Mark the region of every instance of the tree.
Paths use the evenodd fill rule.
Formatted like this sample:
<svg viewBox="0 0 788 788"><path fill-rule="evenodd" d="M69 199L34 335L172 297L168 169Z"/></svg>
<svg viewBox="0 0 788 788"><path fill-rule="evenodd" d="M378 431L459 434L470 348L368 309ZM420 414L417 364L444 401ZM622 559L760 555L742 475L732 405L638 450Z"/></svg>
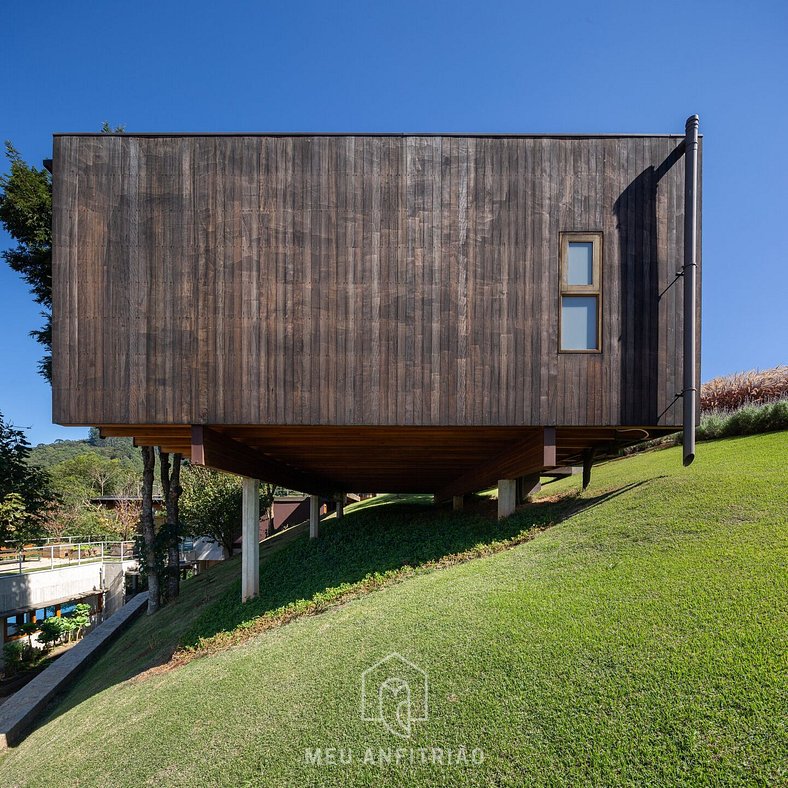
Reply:
<svg viewBox="0 0 788 788"><path fill-rule="evenodd" d="M43 523L45 511L54 498L48 475L40 469L29 465L27 461L30 453L30 446L24 434L5 421L0 412L0 502L3 506L3 518L0 522L0 541L12 539L16 541L31 539L43 533Z"/></svg>
<svg viewBox="0 0 788 788"><path fill-rule="evenodd" d="M28 644L30 649L34 648L33 647L32 640L32 635L38 631L39 627L38 623L30 621L24 623L19 626L19 631L28 637Z"/></svg>
<svg viewBox="0 0 788 788"><path fill-rule="evenodd" d="M148 581L148 614L154 614L160 607L160 543L157 537L153 508L153 486L155 470L155 448L144 445L141 449L143 460L143 473L141 527L143 550L141 556L141 564Z"/></svg>
<svg viewBox="0 0 788 788"><path fill-rule="evenodd" d="M10 162L10 172L0 177L0 222L18 246L2 252L2 256L12 269L20 274L30 287L34 300L43 307L44 325L29 332L47 351L39 364L39 371L47 380L51 380L51 300L52 296L51 245L52 192L51 177L47 169L39 169L26 164L10 142L6 142L6 154Z"/></svg>
<svg viewBox="0 0 788 788"><path fill-rule="evenodd" d="M221 544L227 557L232 556L233 544L241 532L242 491L240 478L228 474L224 474L201 466L190 466L183 474L183 495L181 503L181 511L184 527L189 534L196 536L210 536Z"/></svg>
<svg viewBox="0 0 788 788"><path fill-rule="evenodd" d="M0 502L0 535L2 535L2 541L11 542L21 547L30 538L30 516L21 497L18 493L7 493Z"/></svg>
<svg viewBox="0 0 788 788"><path fill-rule="evenodd" d="M159 449L160 475L166 510L166 544L167 548L166 595L168 600L175 599L179 594L180 564L180 551L179 538L180 534L179 511L179 501L182 490L180 479L182 456L177 453L173 455L172 469L170 465L169 454Z"/></svg>
<svg viewBox="0 0 788 788"><path fill-rule="evenodd" d="M79 640L83 630L90 625L90 617L91 609L89 604L80 603L75 605L74 609L67 617L69 624L69 631L75 633L75 640Z"/></svg>
<svg viewBox="0 0 788 788"><path fill-rule="evenodd" d="M93 498L119 493L129 482L130 472L125 470L118 459L111 459L91 451L86 451L76 456L53 465L49 471L55 488L64 501L88 501Z"/></svg>
<svg viewBox="0 0 788 788"><path fill-rule="evenodd" d="M2 649L3 655L3 669L6 677L10 677L23 670L24 666L24 660L25 646L20 640L12 640L4 644Z"/></svg>
<svg viewBox="0 0 788 788"><path fill-rule="evenodd" d="M64 634L68 627L60 617L49 617L42 622L40 626L40 631L37 640L43 645L45 653L49 651L57 641Z"/></svg>
<svg viewBox="0 0 788 788"><path fill-rule="evenodd" d="M116 504L112 512L116 525L117 535L121 540L126 541L132 539L137 532L140 523L141 511L141 507L139 502L135 500L123 499L119 499Z"/></svg>
<svg viewBox="0 0 788 788"><path fill-rule="evenodd" d="M10 173L0 176L0 223L17 244L16 248L2 252L2 256L12 269L20 274L30 287L34 300L43 307L44 325L29 332L45 349L46 353L39 363L39 371L47 380L51 381L52 228L52 179L49 171L31 166L24 162L19 153L10 142L6 141L6 154L10 164ZM112 127L106 120L101 127L101 133L122 133L126 129L122 126Z"/></svg>
<svg viewBox="0 0 788 788"><path fill-rule="evenodd" d="M185 468L182 479L183 491L181 506L182 521L185 532L195 536L210 536L221 544L227 558L232 555L233 545L241 532L242 498L242 485L239 477L215 471L206 467L192 465ZM267 509L273 499L275 486L266 484L261 486L260 503L260 511Z"/></svg>
<svg viewBox="0 0 788 788"><path fill-rule="evenodd" d="M82 452L54 464L49 469L53 486L61 503L47 516L48 532L51 536L74 535L103 535L114 538L129 538L128 512L108 509L92 503L91 499L108 495L125 496L129 488L136 496L139 481L133 467L118 458L112 458L86 448ZM126 502L118 501L120 507ZM135 531L136 525L130 529Z"/></svg>

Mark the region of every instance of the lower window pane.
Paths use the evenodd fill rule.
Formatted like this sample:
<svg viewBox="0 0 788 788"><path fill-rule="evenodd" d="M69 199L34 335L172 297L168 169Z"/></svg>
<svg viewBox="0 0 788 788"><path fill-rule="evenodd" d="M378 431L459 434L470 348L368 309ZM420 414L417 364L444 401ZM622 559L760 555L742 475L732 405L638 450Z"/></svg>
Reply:
<svg viewBox="0 0 788 788"><path fill-rule="evenodd" d="M562 296L561 319L561 350L598 350L597 327L597 314L598 302L596 296Z"/></svg>

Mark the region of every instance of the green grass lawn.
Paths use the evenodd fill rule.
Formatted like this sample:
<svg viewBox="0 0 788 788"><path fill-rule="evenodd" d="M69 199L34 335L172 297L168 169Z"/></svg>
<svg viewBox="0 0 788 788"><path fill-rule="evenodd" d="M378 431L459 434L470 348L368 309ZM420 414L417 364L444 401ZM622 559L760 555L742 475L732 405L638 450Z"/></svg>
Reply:
<svg viewBox="0 0 788 788"><path fill-rule="evenodd" d="M592 488L580 496L577 477L546 486L544 500L497 524L482 497L463 515L433 508L426 499L377 498L352 508L343 522L326 521L318 543L301 538L262 560L260 601L240 606L237 559L185 584L181 601L135 624L81 680L42 726L0 760L2 785L458 785L645 785L774 785L786 782L786 668L788 492L788 432L700 444L695 465L682 469L679 448L643 454L595 468ZM398 652L428 673L429 719L414 723L411 738L404 740L360 716L360 674L390 652ZM172 669L138 673L166 661L178 646L197 647L196 658ZM484 753L481 764L445 762L462 747ZM384 573L380 589L334 605L361 589L372 572ZM308 762L315 748L335 748L336 765ZM261 621L320 611L258 633ZM380 763L380 749L392 752L392 763ZM432 763L440 747L444 763Z"/></svg>

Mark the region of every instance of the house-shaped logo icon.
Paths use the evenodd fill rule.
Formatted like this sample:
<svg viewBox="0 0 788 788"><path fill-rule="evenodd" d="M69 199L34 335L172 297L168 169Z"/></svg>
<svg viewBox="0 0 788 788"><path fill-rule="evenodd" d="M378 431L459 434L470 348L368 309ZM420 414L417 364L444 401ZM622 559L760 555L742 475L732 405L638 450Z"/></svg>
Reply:
<svg viewBox="0 0 788 788"><path fill-rule="evenodd" d="M380 660L362 673L361 702L361 715L363 720L383 723L384 727L391 733L402 738L408 738L411 734L413 722L422 722L428 720L428 675L414 664L394 651Z"/></svg>

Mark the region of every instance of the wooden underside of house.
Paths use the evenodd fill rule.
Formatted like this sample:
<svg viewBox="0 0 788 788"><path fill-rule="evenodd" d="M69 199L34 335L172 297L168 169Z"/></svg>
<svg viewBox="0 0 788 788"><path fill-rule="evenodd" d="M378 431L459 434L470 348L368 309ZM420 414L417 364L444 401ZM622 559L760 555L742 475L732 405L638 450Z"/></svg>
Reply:
<svg viewBox="0 0 788 788"><path fill-rule="evenodd" d="M102 437L132 437L137 445L161 446L162 450L181 454L195 463L310 493L330 494L351 489L375 492L431 493L443 498L474 492L496 484L498 479L510 479L582 462L584 451L593 448L595 460L603 459L627 445L672 433L676 428L616 427L365 426L243 425L99 425Z"/></svg>

